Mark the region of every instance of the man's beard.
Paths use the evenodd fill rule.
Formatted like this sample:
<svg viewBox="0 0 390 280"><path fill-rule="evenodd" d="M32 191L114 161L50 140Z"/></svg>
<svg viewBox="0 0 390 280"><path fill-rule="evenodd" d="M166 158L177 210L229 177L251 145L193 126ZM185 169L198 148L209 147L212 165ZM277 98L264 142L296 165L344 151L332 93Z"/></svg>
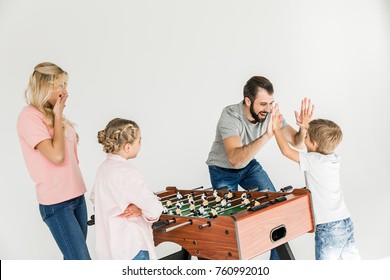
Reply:
<svg viewBox="0 0 390 280"><path fill-rule="evenodd" d="M257 123L261 123L265 121L266 119L266 118L267 114L264 119L259 118L258 114L255 113L253 107L253 102L251 102L250 108L250 112L252 117L255 121ZM268 115L268 112L267 113Z"/></svg>

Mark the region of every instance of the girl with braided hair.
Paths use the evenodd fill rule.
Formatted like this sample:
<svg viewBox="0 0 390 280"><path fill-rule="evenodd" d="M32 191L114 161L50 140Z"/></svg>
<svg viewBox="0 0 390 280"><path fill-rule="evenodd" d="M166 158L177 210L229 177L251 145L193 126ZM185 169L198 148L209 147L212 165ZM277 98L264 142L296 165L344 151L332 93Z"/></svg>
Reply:
<svg viewBox="0 0 390 280"><path fill-rule="evenodd" d="M115 118L108 123L104 130L98 131L98 142L103 145L103 150L107 155L106 160L99 166L91 196L91 200L94 204L95 212L96 238L96 252L99 259L131 259L135 260L156 259L151 224L157 221L162 213L163 207L157 196L149 189L142 175L128 160L136 157L141 147L141 132L139 126L134 122L130 120ZM141 209L141 215L127 211L129 205Z"/></svg>
<svg viewBox="0 0 390 280"><path fill-rule="evenodd" d="M87 210L84 195L86 189L79 166L77 151L77 145L78 137L71 122L64 118L63 113L68 96L67 85L68 77L67 73L55 64L49 62L45 62L37 65L34 69L25 93L28 105L23 108L19 115L17 123L17 130L25 162L30 175L36 185L36 195L39 205L40 214L50 230L65 259L91 259L86 244L87 230Z"/></svg>

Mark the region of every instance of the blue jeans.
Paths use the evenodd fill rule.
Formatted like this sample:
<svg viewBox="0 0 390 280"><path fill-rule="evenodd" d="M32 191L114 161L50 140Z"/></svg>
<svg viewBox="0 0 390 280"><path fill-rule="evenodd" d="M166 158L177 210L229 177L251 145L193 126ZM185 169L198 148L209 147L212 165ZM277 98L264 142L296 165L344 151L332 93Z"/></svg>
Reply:
<svg viewBox="0 0 390 280"><path fill-rule="evenodd" d="M354 229L353 224L351 218L345 218L347 219L326 223L316 225L315 236L315 256L316 260L336 260L340 259L347 260L357 260L361 259L355 244L354 233Z"/></svg>
<svg viewBox="0 0 390 280"><path fill-rule="evenodd" d="M267 189L270 191L275 191L273 184L267 174L263 169L256 159L252 159L247 166L241 169L229 169L211 165L209 167L209 171L210 175L211 183L214 189L220 189L218 188L228 187L229 190L237 191L239 185L246 190L250 190L256 188L255 191L259 191Z"/></svg>
<svg viewBox="0 0 390 280"><path fill-rule="evenodd" d="M135 260L147 260L151 259L149 257L149 255L148 251L142 250L140 250L138 254L132 259Z"/></svg>
<svg viewBox="0 0 390 280"><path fill-rule="evenodd" d="M87 260L91 259L89 253L86 243L87 229L87 210L84 195L59 203L51 205L45 205L39 204L40 215L49 228L56 242L62 253L65 260Z"/></svg>
<svg viewBox="0 0 390 280"><path fill-rule="evenodd" d="M247 166L241 169L229 169L211 165L209 167L209 171L210 175L211 183L214 189L219 189L227 186L229 190L237 191L239 185L246 190L250 190L259 191L268 189L269 191L274 192L275 188L267 173L263 169L262 167L256 159L252 159ZM277 249L271 249L270 260L279 260L280 258L276 250Z"/></svg>

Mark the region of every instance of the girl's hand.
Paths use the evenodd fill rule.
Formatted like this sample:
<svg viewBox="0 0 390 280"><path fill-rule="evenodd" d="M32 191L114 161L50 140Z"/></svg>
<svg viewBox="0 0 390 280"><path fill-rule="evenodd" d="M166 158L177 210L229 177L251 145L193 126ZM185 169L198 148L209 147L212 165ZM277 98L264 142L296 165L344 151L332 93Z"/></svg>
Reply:
<svg viewBox="0 0 390 280"><path fill-rule="evenodd" d="M300 127L304 129L307 129L310 121L313 119L314 109L314 105L315 104L311 105L311 100L306 98L304 98L301 103L301 110L299 115L297 111L294 111L296 119L296 124Z"/></svg>
<svg viewBox="0 0 390 280"><path fill-rule="evenodd" d="M137 205L131 204L125 209L125 211L124 212L118 215L118 217L125 218L136 217L141 215L142 213L141 209L136 206Z"/></svg>

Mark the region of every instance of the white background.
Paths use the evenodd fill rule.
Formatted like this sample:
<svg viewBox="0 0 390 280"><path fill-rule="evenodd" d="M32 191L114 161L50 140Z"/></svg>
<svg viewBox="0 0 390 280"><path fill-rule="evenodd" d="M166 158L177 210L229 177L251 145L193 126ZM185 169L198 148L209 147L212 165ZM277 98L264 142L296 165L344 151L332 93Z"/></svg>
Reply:
<svg viewBox="0 0 390 280"><path fill-rule="evenodd" d="M243 84L253 75L267 76L274 83L275 97L287 121L296 128L293 111L299 109L301 98L310 97L316 105L316 117L332 119L342 127L345 139L336 151L342 156L341 179L347 204L354 220L358 246L363 259L381 259L390 256L389 221L390 175L389 123L390 79L390 0L361 0L233 1L225 0L171 1L102 1L0 0L0 118L2 158L0 165L0 259L62 259L61 255L39 213L33 183L24 164L16 132L16 119L25 102L23 94L34 65L44 61L53 61L69 73L69 95L65 115L76 124L80 138L79 149L80 166L90 195L96 170L105 157L95 135L114 117L128 118L137 121L142 130L142 150L133 163L144 173L152 190L158 192L170 184L183 189L211 185L205 161L215 135L215 128L222 108L241 101ZM297 164L282 157L273 139L257 156L278 189L285 186L303 187L305 182ZM289 242L296 259L314 260L314 234L306 234ZM177 247L173 243L157 247L158 256L163 256ZM94 228L89 228L88 244L94 259ZM89 213L94 212L88 200Z"/></svg>

